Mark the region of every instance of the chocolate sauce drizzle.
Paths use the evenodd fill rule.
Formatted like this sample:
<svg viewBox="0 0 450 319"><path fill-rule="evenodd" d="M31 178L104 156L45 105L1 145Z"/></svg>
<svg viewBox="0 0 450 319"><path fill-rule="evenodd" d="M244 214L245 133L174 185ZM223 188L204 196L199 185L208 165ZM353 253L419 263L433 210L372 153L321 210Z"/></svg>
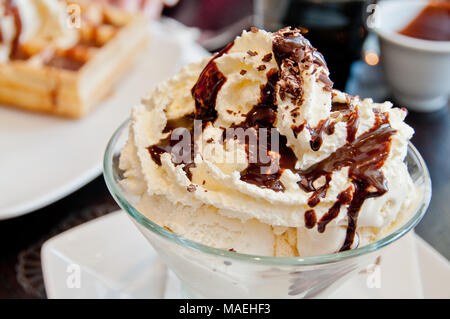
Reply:
<svg viewBox="0 0 450 319"><path fill-rule="evenodd" d="M194 160L195 154L194 131L194 114L189 114L178 119L168 120L163 132L164 133L170 133L167 137L159 141L160 142L147 148L152 159L157 165L161 166L161 155L165 153L171 153L172 162L178 164L176 165L184 164L183 170L191 181L192 175L189 169L195 166ZM190 153L185 155L183 147L177 152L173 152L173 147L180 142L184 130L188 131L189 135L191 139L190 144ZM174 137L174 132L177 132L178 138Z"/></svg>
<svg viewBox="0 0 450 319"><path fill-rule="evenodd" d="M323 132L327 132L328 136L333 129L334 132L334 124L330 126L330 121L331 120L327 119L325 120L321 120L315 128L309 128L310 133L311 135L310 146L313 151L318 151L320 148L323 142Z"/></svg>
<svg viewBox="0 0 450 319"><path fill-rule="evenodd" d="M347 142L350 143L354 141L356 136L357 131L359 124L359 117L357 109L349 113L349 117L348 118L346 127L347 129Z"/></svg>
<svg viewBox="0 0 450 319"><path fill-rule="evenodd" d="M241 180L253 184L257 185L262 188L268 188L277 191L284 191L285 187L280 180L281 175L284 169L294 169L296 158L294 153L287 145L286 137L279 135L278 130L273 130L276 117L276 112L277 108L276 101L276 84L280 78L277 69L271 69L267 74L268 80L266 84L261 86L259 103L252 108L247 114L245 119L239 124L231 126L234 128L243 128L244 130L251 129L249 132L255 132L258 149L251 148L247 146L247 156L249 160L249 165L241 174ZM277 170L272 172L266 168L271 165L260 158L260 154L263 153L269 156L269 151L273 150L271 143L272 139L279 141L279 150L280 156ZM263 143L259 143L260 138L259 133L260 128L266 129L267 135L267 140ZM225 140L230 137L224 136ZM257 161L250 161L251 158ZM277 135L272 137L273 133Z"/></svg>
<svg viewBox="0 0 450 319"><path fill-rule="evenodd" d="M227 78L218 70L215 60L227 52L233 46L234 42L231 42L222 50L212 58L202 71L196 83L191 90L192 95L195 101L195 112L178 119L168 120L162 133L170 133L166 138L159 141L160 142L147 148L153 161L161 167L161 155L165 153L171 153L172 161L178 165L184 164L183 170L190 181L192 178L191 168L195 167L194 161L196 150L194 138L194 124L196 119L201 120L203 129L208 122L213 122L217 117L217 112L215 109L217 94ZM187 130L191 139L190 146L190 154L184 154L184 149L181 149L179 153L173 152L173 147L180 141L183 131L179 130ZM174 132L179 133L179 139L173 136Z"/></svg>
<svg viewBox="0 0 450 319"><path fill-rule="evenodd" d="M354 186L339 194L337 201L321 219L318 224L318 228L319 232L323 232L327 224L338 215L340 208L342 204L349 204L347 211L348 223L346 238L344 243L340 250L341 251L350 249L354 239L357 223L358 214L362 205L367 198L376 197L385 194L388 190L384 176L381 169L389 154L391 143L391 137L396 131L390 127L385 116L385 120L374 126L370 131L363 134L352 142L346 144L338 149L327 158L316 164L304 171L297 171L301 178L299 185L307 192L314 192L308 203L311 206L315 206L320 200L320 198L325 196L331 179L331 173L344 167L349 167L349 175ZM322 176L325 176L325 184L317 189L312 184Z"/></svg>
<svg viewBox="0 0 450 319"><path fill-rule="evenodd" d="M338 216L341 206L341 205L345 204L349 204L351 200L351 196L350 196L352 192L351 188L349 188L339 194L336 201L333 205L328 211L328 212L323 215L318 224L318 231L322 234L325 230L326 225L331 221Z"/></svg>
<svg viewBox="0 0 450 319"><path fill-rule="evenodd" d="M306 228L310 229L314 227L315 226L317 222L317 218L314 210L312 208L311 210L307 210L304 215L305 224Z"/></svg>
<svg viewBox="0 0 450 319"><path fill-rule="evenodd" d="M217 118L217 112L215 108L217 95L223 85L226 81L226 77L221 73L214 61L229 51L235 42L231 42L210 60L201 73L196 83L191 90L191 92L195 102L195 119L202 120L205 126L207 122L214 122Z"/></svg>
<svg viewBox="0 0 450 319"><path fill-rule="evenodd" d="M316 127L310 127L308 123L305 122L299 125L292 125L291 128L293 132L295 139L303 130L303 129L307 128L311 135L310 146L313 151L318 151L323 143L323 133L330 135L334 134L335 126L336 122L329 119L326 119L319 121Z"/></svg>

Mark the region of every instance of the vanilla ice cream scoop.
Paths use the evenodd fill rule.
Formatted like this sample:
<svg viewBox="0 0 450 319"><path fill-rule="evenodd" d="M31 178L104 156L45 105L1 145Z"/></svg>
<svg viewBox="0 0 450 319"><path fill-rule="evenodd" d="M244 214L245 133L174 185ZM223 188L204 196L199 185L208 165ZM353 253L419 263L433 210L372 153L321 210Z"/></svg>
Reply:
<svg viewBox="0 0 450 319"><path fill-rule="evenodd" d="M403 161L407 152L407 144L414 131L403 121L407 112L403 109L393 108L391 103L375 103L369 99L362 100L333 89L325 59L297 29L286 28L274 33L253 28L237 38L212 58L187 66L171 79L161 84L134 108L128 141L121 155L120 166L124 171L124 186L140 198L139 210L156 223L180 235L213 247L251 254L274 256L302 256L326 254L351 249L377 240L394 229L413 208L419 195Z"/></svg>
<svg viewBox="0 0 450 319"><path fill-rule="evenodd" d="M5 62L11 59L17 58L19 54L19 46L27 44L31 42L44 42L49 46L61 48L67 48L73 46L78 40L78 33L70 24L66 3L58 0L1 0L0 5L0 62Z"/></svg>

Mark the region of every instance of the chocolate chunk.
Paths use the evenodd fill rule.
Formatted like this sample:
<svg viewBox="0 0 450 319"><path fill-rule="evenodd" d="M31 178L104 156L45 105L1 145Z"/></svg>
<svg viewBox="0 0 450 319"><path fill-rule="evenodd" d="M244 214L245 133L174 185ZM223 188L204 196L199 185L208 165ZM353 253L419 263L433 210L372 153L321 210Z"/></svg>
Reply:
<svg viewBox="0 0 450 319"><path fill-rule="evenodd" d="M258 53L256 51L252 51L251 50L247 51L247 54L251 56L256 56Z"/></svg>
<svg viewBox="0 0 450 319"><path fill-rule="evenodd" d="M257 70L259 71L263 71L267 68L266 67L265 65L261 65L257 67Z"/></svg>

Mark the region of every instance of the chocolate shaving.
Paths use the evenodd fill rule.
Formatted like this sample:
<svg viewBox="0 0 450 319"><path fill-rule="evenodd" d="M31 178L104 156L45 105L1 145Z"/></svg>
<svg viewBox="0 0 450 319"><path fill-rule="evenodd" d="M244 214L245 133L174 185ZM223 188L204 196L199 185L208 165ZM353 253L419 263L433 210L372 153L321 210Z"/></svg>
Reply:
<svg viewBox="0 0 450 319"><path fill-rule="evenodd" d="M333 83L325 73L321 73L319 76L319 80L323 83L325 84L324 90L325 89L331 91L332 87L333 87Z"/></svg>
<svg viewBox="0 0 450 319"><path fill-rule="evenodd" d="M328 135L330 135L334 134L335 128L335 126L336 122L334 121L330 123L329 124L325 129L325 133Z"/></svg>
<svg viewBox="0 0 450 319"><path fill-rule="evenodd" d="M300 104L303 94L302 84L303 86L303 80L300 74L300 70L298 64L291 60L287 59L288 60L283 61L281 68L281 74L279 84L279 93L281 100L285 100L287 96L292 100L294 104Z"/></svg>
<svg viewBox="0 0 450 319"><path fill-rule="evenodd" d="M276 33L275 38L273 42L273 46L276 60L279 65L281 65L282 61L288 58L292 59L299 63L311 62L326 68L326 64L324 59L322 55L313 47L311 45L309 41L301 35L301 31L299 29L295 29L285 28ZM308 60L304 60L307 54L308 52Z"/></svg>
<svg viewBox="0 0 450 319"><path fill-rule="evenodd" d="M187 191L190 192L195 192L197 189L197 185L191 184L189 186L188 184Z"/></svg>
<svg viewBox="0 0 450 319"><path fill-rule="evenodd" d="M262 59L263 62L270 62L272 58L272 53L269 53L265 55Z"/></svg>
<svg viewBox="0 0 450 319"><path fill-rule="evenodd" d="M331 112L334 112L339 111L339 112L351 110L351 104L347 102L335 102L333 101L332 103Z"/></svg>

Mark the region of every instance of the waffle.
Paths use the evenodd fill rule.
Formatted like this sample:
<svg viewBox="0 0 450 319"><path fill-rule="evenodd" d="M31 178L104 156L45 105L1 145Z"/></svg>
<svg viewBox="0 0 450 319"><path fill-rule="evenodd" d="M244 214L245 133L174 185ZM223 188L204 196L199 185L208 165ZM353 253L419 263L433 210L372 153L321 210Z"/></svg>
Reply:
<svg viewBox="0 0 450 319"><path fill-rule="evenodd" d="M17 54L7 63L0 64L0 103L15 107L67 117L78 118L85 115L106 96L110 93L114 84L130 67L138 53L144 48L148 41L147 22L145 18L139 14L133 14L111 7L101 6L85 2L65 1L70 5L75 3L81 7L81 18L77 32L79 32L78 43L73 47L66 49L53 48L44 41L28 42L20 46Z"/></svg>

